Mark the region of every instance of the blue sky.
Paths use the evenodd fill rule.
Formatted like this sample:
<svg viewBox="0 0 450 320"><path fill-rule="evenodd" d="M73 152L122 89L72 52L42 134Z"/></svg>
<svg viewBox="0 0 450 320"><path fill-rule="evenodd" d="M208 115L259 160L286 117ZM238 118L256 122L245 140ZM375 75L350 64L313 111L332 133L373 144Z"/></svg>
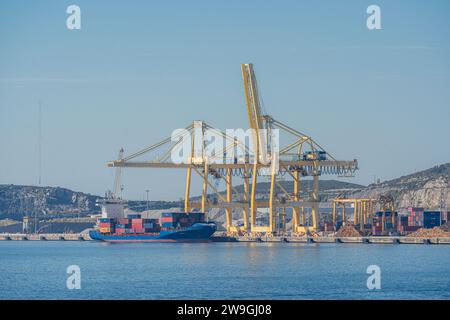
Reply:
<svg viewBox="0 0 450 320"><path fill-rule="evenodd" d="M448 18L450 2L442 1L148 1L2 1L0 9L0 183L38 184L38 100L42 103L43 144L42 184L101 194L113 184L113 171L105 166L106 162L115 158L121 145L130 153L170 135L173 129L183 127L195 119L202 119L221 129L248 127L240 70L240 63L254 63L266 111L275 118L310 135L338 159L359 159L360 169L353 182L365 184L372 183L375 177L385 180L450 161L449 139L450 135L450 22ZM183 196L184 171L128 169L124 172L125 197L140 199L148 188L152 199L177 199ZM373 3L381 7L382 30L369 31L366 27L366 8ZM66 25L66 8L71 4L80 5L82 15L81 30L67 30Z"/></svg>

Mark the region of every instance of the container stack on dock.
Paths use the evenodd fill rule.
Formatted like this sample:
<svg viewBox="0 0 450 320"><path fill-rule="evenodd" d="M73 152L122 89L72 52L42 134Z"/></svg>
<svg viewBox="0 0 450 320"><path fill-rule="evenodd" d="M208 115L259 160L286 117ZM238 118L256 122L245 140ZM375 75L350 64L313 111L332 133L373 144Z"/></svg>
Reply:
<svg viewBox="0 0 450 320"><path fill-rule="evenodd" d="M381 235L382 231L383 231L381 218L377 217L374 217L373 219L372 230L372 234L375 235Z"/></svg>
<svg viewBox="0 0 450 320"><path fill-rule="evenodd" d="M408 219L408 227L406 231L415 231L421 228L430 229L442 225L441 212L439 211L426 211L422 208L408 207L409 214Z"/></svg>
<svg viewBox="0 0 450 320"><path fill-rule="evenodd" d="M397 229L398 232L401 233L405 232L407 231L408 223L408 216L404 215L400 216L398 216Z"/></svg>
<svg viewBox="0 0 450 320"><path fill-rule="evenodd" d="M445 224L450 222L450 211L446 212L443 212L442 217L442 224Z"/></svg>
<svg viewBox="0 0 450 320"><path fill-rule="evenodd" d="M450 211L449 211L445 214L445 218L444 218L446 223L450 223Z"/></svg>
<svg viewBox="0 0 450 320"><path fill-rule="evenodd" d="M408 218L408 226L415 227L422 227L423 225L423 221L424 209L422 208L415 207L412 207L408 208L409 215Z"/></svg>
<svg viewBox="0 0 450 320"><path fill-rule="evenodd" d="M382 235L383 232L390 232L394 231L399 228L398 227L398 214L397 212L385 211L379 211L375 213L375 214L372 221L372 234L375 235Z"/></svg>
<svg viewBox="0 0 450 320"><path fill-rule="evenodd" d="M427 229L430 229L441 225L441 212L439 211L426 211L424 212L423 221L423 227Z"/></svg>

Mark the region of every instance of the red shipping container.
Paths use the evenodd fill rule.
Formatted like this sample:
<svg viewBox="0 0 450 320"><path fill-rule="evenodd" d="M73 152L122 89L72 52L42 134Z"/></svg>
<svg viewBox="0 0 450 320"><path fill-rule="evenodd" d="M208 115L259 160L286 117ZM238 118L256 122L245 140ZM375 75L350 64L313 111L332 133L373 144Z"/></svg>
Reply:
<svg viewBox="0 0 450 320"><path fill-rule="evenodd" d="M123 234L127 231L123 228L117 228L116 231L117 234Z"/></svg>
<svg viewBox="0 0 450 320"><path fill-rule="evenodd" d="M129 219L127 218L123 218L119 219L119 224L129 224Z"/></svg>
<svg viewBox="0 0 450 320"><path fill-rule="evenodd" d="M173 218L171 217L161 217L161 221L162 223L167 222L173 222Z"/></svg>
<svg viewBox="0 0 450 320"><path fill-rule="evenodd" d="M143 223L143 219L132 219L132 224L138 223L141 224Z"/></svg>
<svg viewBox="0 0 450 320"><path fill-rule="evenodd" d="M99 226L101 228L109 228L113 225L110 223L100 223Z"/></svg>

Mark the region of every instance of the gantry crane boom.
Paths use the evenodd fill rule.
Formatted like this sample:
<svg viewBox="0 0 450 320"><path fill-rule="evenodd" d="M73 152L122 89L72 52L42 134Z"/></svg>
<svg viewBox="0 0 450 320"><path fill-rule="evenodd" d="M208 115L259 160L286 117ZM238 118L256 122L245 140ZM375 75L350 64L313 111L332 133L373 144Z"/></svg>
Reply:
<svg viewBox="0 0 450 320"><path fill-rule="evenodd" d="M249 126L253 131L253 151L255 155L256 163L261 159L265 159L267 147L265 137L263 130L266 129L263 116L261 112L260 102L258 89L255 75L254 73L252 64L242 64L241 66L243 82L244 82L244 90L246 101L249 125Z"/></svg>

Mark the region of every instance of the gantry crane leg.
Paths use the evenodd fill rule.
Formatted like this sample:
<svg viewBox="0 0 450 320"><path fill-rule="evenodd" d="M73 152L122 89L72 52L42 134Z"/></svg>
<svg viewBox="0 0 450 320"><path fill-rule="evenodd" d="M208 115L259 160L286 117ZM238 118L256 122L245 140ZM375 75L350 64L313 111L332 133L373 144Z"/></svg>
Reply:
<svg viewBox="0 0 450 320"><path fill-rule="evenodd" d="M244 169L244 190L243 199L246 204L247 204L243 209L244 229L245 232L249 232L251 230L249 230L248 211L248 206L249 186L248 171L246 166Z"/></svg>
<svg viewBox="0 0 450 320"><path fill-rule="evenodd" d="M184 206L184 210L185 212L189 212L190 211L189 202L190 193L191 175L191 167L188 167L187 169L186 180L185 193Z"/></svg>
<svg viewBox="0 0 450 320"><path fill-rule="evenodd" d="M336 225L336 203L337 202L333 201L332 214L332 221L334 228Z"/></svg>
<svg viewBox="0 0 450 320"><path fill-rule="evenodd" d="M360 231L362 231L364 230L365 218L365 201L361 201L360 208L360 218L359 222L360 224Z"/></svg>
<svg viewBox="0 0 450 320"><path fill-rule="evenodd" d="M229 169L227 169L226 178L226 199L228 203L232 203L232 171L229 167ZM227 232L231 232L232 224L232 208L227 206L226 211L226 226Z"/></svg>
<svg viewBox="0 0 450 320"><path fill-rule="evenodd" d="M301 223L304 227L306 223L305 210L304 206L302 204L301 211Z"/></svg>
<svg viewBox="0 0 450 320"><path fill-rule="evenodd" d="M208 179L207 181L208 175L208 164L205 160L204 167L204 171L202 177L202 193L201 206L201 210L206 216L207 189Z"/></svg>
<svg viewBox="0 0 450 320"><path fill-rule="evenodd" d="M345 203L342 203L342 222L343 224L341 225L345 226L346 222L346 208Z"/></svg>
<svg viewBox="0 0 450 320"><path fill-rule="evenodd" d="M299 171L297 170L293 172L294 182L293 180L294 186L294 201L298 202L300 199L300 186ZM299 224L299 215L300 207L298 206L294 206L293 209L293 215L292 219L293 221L292 226L292 230L293 232L297 232Z"/></svg>
<svg viewBox="0 0 450 320"><path fill-rule="evenodd" d="M362 203L362 218L361 223L363 226L363 231L365 227L364 227L366 223L367 207L367 202L365 201L363 202Z"/></svg>
<svg viewBox="0 0 450 320"><path fill-rule="evenodd" d="M257 174L257 163L256 160L253 168L252 179L252 187L250 201L250 223L252 231L256 225L256 214L257 210L256 203L256 194Z"/></svg>
<svg viewBox="0 0 450 320"><path fill-rule="evenodd" d="M316 173L313 177L313 183L312 202L312 224L314 231L318 230L318 225L319 221L318 216L318 204L319 206L318 199L318 195L319 187L318 182L319 184L319 177Z"/></svg>
<svg viewBox="0 0 450 320"><path fill-rule="evenodd" d="M275 218L274 210L276 210L276 207L275 209L273 204L274 196L274 189L276 178L276 174L273 169L273 171L271 173L271 179L269 197L269 232L272 233L274 232L274 216Z"/></svg>

